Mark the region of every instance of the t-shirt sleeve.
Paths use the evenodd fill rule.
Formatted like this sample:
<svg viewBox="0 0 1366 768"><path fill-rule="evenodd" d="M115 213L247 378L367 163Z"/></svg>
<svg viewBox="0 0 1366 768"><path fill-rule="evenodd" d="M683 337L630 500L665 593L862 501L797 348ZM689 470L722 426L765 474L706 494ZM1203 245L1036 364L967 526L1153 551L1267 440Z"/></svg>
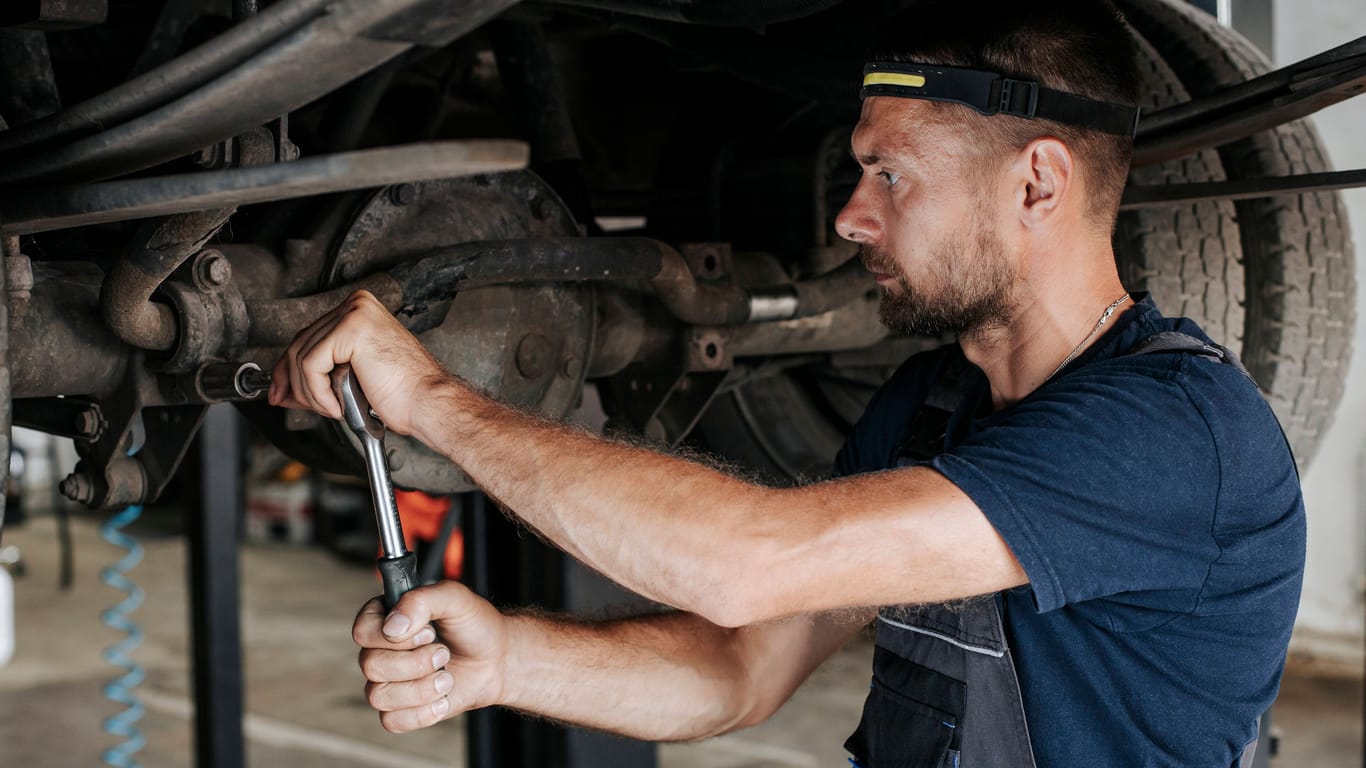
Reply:
<svg viewBox="0 0 1366 768"><path fill-rule="evenodd" d="M1198 408L1177 381L1123 363L1079 371L1040 390L951 451L928 463L971 497L1007 543L1029 577L1038 612L1105 596L1132 602L1140 612L1149 607L1165 611L1193 609L1212 562L1219 556L1212 529L1220 482L1220 465L1211 431Z"/></svg>

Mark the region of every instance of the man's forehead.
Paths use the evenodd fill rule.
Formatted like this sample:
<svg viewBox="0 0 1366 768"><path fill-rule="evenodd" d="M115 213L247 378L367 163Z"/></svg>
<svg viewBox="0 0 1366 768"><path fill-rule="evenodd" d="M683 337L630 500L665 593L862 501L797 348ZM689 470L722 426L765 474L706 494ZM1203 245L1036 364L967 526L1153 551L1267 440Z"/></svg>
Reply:
<svg viewBox="0 0 1366 768"><path fill-rule="evenodd" d="M851 138L851 150L856 159L908 156L912 159L919 159L926 153L927 145L942 140L934 120L930 120L926 103L889 97L870 97L864 101L860 118Z"/></svg>

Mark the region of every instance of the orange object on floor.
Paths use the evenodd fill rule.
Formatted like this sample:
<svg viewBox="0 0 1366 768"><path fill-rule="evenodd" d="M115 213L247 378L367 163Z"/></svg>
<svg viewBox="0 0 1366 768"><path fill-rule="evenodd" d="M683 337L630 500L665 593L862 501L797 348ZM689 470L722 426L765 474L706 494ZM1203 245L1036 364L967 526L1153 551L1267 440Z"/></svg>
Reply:
<svg viewBox="0 0 1366 768"><path fill-rule="evenodd" d="M439 537L443 521L451 506L451 498L444 496L433 496L420 491L408 491L395 489L395 499L403 530L406 547L413 551L418 550L418 541L433 542ZM443 576L448 579L459 579L463 564L463 534L457 527L452 533L444 554Z"/></svg>

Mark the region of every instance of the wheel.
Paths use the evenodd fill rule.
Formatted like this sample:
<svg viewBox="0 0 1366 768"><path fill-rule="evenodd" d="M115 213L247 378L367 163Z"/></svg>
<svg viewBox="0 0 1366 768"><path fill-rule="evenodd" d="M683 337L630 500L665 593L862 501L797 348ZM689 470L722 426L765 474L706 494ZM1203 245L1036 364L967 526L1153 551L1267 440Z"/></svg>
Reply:
<svg viewBox="0 0 1366 768"><path fill-rule="evenodd" d="M1302 467L1310 461L1342 396L1350 353L1355 309L1354 259L1345 211L1338 193L1323 192L1235 202L1238 232L1244 256L1245 306L1242 358L1278 416ZM1200 10L1173 0L1120 0L1133 26L1156 48L1195 97L1271 70L1269 62L1249 41ZM1330 169L1319 136L1308 122L1300 120L1218 148L1228 177L1239 179L1325 171Z"/></svg>
<svg viewBox="0 0 1366 768"><path fill-rule="evenodd" d="M1121 212L1112 241L1122 281L1130 291L1150 291L1159 309L1166 315L1194 318L1213 339L1235 350L1241 348L1243 333L1243 258L1232 203L1221 201L1209 201L1168 208ZM1206 150L1190 156L1132 169L1129 182L1144 185L1225 180L1226 175L1217 151ZM1173 72L1150 45L1140 37L1137 41L1144 99L1139 103L1143 109L1156 109L1187 101L1190 97Z"/></svg>

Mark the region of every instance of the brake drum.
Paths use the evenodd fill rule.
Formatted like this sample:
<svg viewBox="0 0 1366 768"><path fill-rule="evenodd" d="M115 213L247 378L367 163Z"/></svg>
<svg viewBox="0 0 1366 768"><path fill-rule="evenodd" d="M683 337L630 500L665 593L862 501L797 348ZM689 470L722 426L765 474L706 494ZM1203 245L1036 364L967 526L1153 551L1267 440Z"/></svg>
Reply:
<svg viewBox="0 0 1366 768"><path fill-rule="evenodd" d="M463 291L417 318L399 314L429 350L448 369L481 390L515 406L559 418L575 408L580 398L595 327L591 286L557 283L539 283L485 287ZM322 276L322 288L332 288L443 247L471 241L576 236L580 230L557 195L533 173L524 171L392 186L367 195L340 220ZM395 485L435 493L453 493L475 488L460 468L414 439L390 432L386 439L386 452ZM278 443L313 466L364 475L359 442L350 431L326 419L303 435ZM434 311L440 323L430 322Z"/></svg>

